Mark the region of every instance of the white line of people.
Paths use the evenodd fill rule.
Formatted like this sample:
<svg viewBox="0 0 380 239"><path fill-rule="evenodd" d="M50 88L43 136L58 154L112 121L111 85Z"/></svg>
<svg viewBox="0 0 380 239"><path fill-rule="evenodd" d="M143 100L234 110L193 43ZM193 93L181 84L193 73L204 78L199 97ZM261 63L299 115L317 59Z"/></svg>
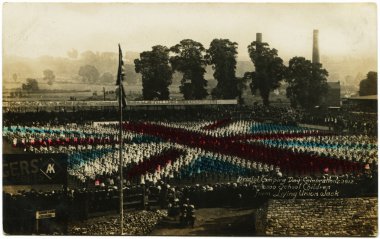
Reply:
<svg viewBox="0 0 380 239"><path fill-rule="evenodd" d="M377 142L375 137L364 135L352 135L348 136L334 135L322 136L318 135L316 136L309 136L290 139L270 139L248 140L251 143L264 145L267 147L272 147L290 150L293 152L310 153L325 157L334 158L340 160L354 161L369 164L373 164L377 165L377 160L378 156L377 151Z"/></svg>
<svg viewBox="0 0 380 239"><path fill-rule="evenodd" d="M265 134L269 134L302 133L318 133L318 130L293 126L270 124L261 123L253 120L237 120L215 129L205 129L205 126L209 125L213 123L209 121L200 123L198 122L160 122L162 121L154 122L149 122L154 124L172 128L185 129L188 131L212 136L215 137L227 137L247 134L258 133Z"/></svg>

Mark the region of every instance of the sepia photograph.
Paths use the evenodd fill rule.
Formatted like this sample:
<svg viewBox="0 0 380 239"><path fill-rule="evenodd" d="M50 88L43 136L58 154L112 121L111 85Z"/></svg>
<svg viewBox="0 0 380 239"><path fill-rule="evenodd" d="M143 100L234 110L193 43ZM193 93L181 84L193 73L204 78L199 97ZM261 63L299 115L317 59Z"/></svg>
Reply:
<svg viewBox="0 0 380 239"><path fill-rule="evenodd" d="M2 5L2 235L110 236L283 237L378 237L378 104L377 97L378 35L377 2L253 2L59 2L7 2Z"/></svg>

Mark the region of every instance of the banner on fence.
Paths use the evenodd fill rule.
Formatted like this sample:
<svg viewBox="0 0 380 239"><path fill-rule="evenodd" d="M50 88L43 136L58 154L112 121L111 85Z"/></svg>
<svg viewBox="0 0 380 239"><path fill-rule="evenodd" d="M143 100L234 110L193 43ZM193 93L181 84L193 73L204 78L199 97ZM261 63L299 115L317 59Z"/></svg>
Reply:
<svg viewBox="0 0 380 239"><path fill-rule="evenodd" d="M67 154L3 154L3 185L26 185L49 184L58 184L67 185Z"/></svg>

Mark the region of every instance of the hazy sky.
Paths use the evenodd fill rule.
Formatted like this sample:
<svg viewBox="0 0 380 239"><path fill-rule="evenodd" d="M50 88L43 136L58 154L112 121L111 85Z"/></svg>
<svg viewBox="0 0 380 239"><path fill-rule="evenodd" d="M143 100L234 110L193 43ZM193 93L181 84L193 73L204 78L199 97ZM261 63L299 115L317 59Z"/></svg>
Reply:
<svg viewBox="0 0 380 239"><path fill-rule="evenodd" d="M150 49L154 45L160 44L170 46L177 44L180 40L188 38L201 42L207 49L213 38L227 38L239 44L239 59L248 60L247 47L255 38L256 32L261 32L265 41L278 50L280 56L286 59L292 56L304 56L311 60L313 29L319 29L319 38L320 54L331 57L338 56L353 56L376 57L377 51L377 32L376 5L372 3L297 3L293 4L281 3L170 3L162 4L115 3L111 4L105 3L5 3L3 10L3 54L31 57L44 55L67 56L67 51L73 48L81 52L86 50L99 51L117 51L117 43L121 44L123 51L134 51L139 52Z"/></svg>

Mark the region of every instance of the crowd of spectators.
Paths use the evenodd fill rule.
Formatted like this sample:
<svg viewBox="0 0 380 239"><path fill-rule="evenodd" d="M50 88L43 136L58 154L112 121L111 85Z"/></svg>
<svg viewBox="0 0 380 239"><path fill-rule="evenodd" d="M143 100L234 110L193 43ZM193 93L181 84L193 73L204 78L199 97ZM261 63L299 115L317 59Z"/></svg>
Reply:
<svg viewBox="0 0 380 239"><path fill-rule="evenodd" d="M295 126L300 123L326 126L333 130L340 132L375 134L377 133L377 114L365 112L353 112L343 108L338 110L316 109L307 111L300 109L295 109L288 106L273 106L265 107L258 105L251 107L236 105L231 106L205 107L195 107L183 109L170 109L164 108L157 110L138 109L125 111L123 117L124 119L133 121L140 120L165 122L200 121L211 121L217 123L228 122L229 119L254 119L260 122L271 122L286 125L291 125ZM98 121L118 121L118 112L116 108L105 108L96 110L98 114L91 114L95 111L90 109L80 109L73 111L58 110L49 112L48 111L28 112L25 118L25 112L6 111L3 115L3 124L8 125L18 123L25 126L52 125L57 125ZM206 127L213 127L211 124Z"/></svg>
<svg viewBox="0 0 380 239"><path fill-rule="evenodd" d="M266 187L263 182L276 179L285 179L285 177L260 175L249 177L249 181L221 182L208 183L196 182L189 185L171 185L162 181L157 183L147 182L135 185L125 185L123 190L125 208L132 208L150 210L163 209L168 210L168 216L178 219L179 226L193 226L196 219L194 213L196 208L223 207L227 206L238 207L250 207L261 204L278 190ZM100 185L92 188L88 188L48 191L20 191L14 194L8 193L3 193L3 204L7 205L4 212L4 230L8 233L26 234L33 233L35 222L35 211L55 208L56 216L50 226L51 230L55 230L64 233L68 221L82 221L100 212L117 212L119 208L119 191L117 186ZM317 179L332 180L328 190L339 190L340 197L349 197L359 194L365 196L377 194L377 172L368 172L360 175L348 174L334 176L326 174L320 177L313 177L309 179ZM303 181L301 177L293 177L292 181ZM145 220L143 217L138 220ZM289 194L289 198L294 197Z"/></svg>
<svg viewBox="0 0 380 239"><path fill-rule="evenodd" d="M3 190L3 221L4 231L9 234L24 235L29 235L33 233L37 233L36 222L36 211L41 211L55 208L55 217L49 221L49 223L44 225L44 220L39 226L41 231L44 231L49 234L57 233L62 234L66 233L66 227L68 215L66 199L67 195L64 189L47 191L38 191L31 189L33 190L20 190L16 193L5 193Z"/></svg>
<svg viewBox="0 0 380 239"><path fill-rule="evenodd" d="M377 114L373 113L359 112L352 112L342 110L338 111L324 111L308 112L304 112L300 113L296 122L309 124L320 125L325 126L332 130L342 133L346 132L347 133L356 134L377 135Z"/></svg>

